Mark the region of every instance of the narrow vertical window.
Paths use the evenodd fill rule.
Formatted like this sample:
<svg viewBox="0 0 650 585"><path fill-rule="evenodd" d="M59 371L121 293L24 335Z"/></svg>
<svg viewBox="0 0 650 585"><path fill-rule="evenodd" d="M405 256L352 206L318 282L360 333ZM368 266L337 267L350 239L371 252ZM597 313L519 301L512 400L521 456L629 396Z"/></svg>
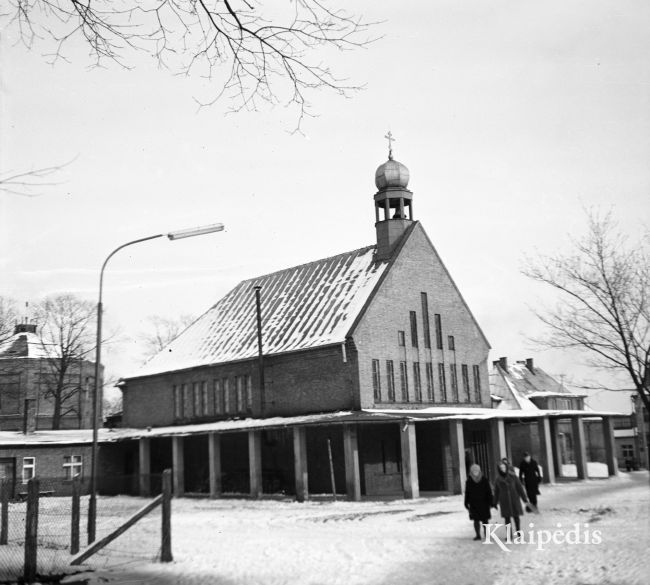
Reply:
<svg viewBox="0 0 650 585"><path fill-rule="evenodd" d="M182 398L181 389L178 385L173 385L173 392L174 414L174 419L181 419L183 416L183 402Z"/></svg>
<svg viewBox="0 0 650 585"><path fill-rule="evenodd" d="M399 331L398 332L398 344L400 347L404 347L405 345L405 332L401 330Z"/></svg>
<svg viewBox="0 0 650 585"><path fill-rule="evenodd" d="M420 363L415 361L413 364L413 370L414 392L414 400L417 402L422 402L422 393L421 380Z"/></svg>
<svg viewBox="0 0 650 585"><path fill-rule="evenodd" d="M208 385L207 381L201 381L201 386L202 411L204 416L209 414L209 398Z"/></svg>
<svg viewBox="0 0 650 585"><path fill-rule="evenodd" d="M223 393L222 389L221 380L215 379L213 382L213 389L214 411L215 414L223 414Z"/></svg>
<svg viewBox="0 0 650 585"><path fill-rule="evenodd" d="M243 377L241 376L235 376L236 392L236 406L237 412L242 412L244 409L244 398Z"/></svg>
<svg viewBox="0 0 650 585"><path fill-rule="evenodd" d="M452 397L452 402L459 402L458 388L457 369L456 364L450 364L451 385Z"/></svg>
<svg viewBox="0 0 650 585"><path fill-rule="evenodd" d="M408 376L407 363L404 361L400 361L400 372L401 394L401 398L403 402L409 402L408 385Z"/></svg>
<svg viewBox="0 0 650 585"><path fill-rule="evenodd" d="M437 349L443 349L443 341L441 321L441 314L435 314L434 317L435 323L436 345Z"/></svg>
<svg viewBox="0 0 650 585"><path fill-rule="evenodd" d="M193 410L193 405L191 392L189 387L186 383L181 385L183 400L183 412L184 418L191 418Z"/></svg>
<svg viewBox="0 0 650 585"><path fill-rule="evenodd" d="M23 457L22 478L22 483L26 483L30 480L35 477L35 468L36 470L35 461L35 457Z"/></svg>
<svg viewBox="0 0 650 585"><path fill-rule="evenodd" d="M428 308L428 304L427 293L421 291L421 298L423 321L423 331L425 348L431 348L430 329L430 325Z"/></svg>
<svg viewBox="0 0 650 585"><path fill-rule="evenodd" d="M394 369L394 365L392 360L387 360L386 365L387 379L387 383L388 401L395 402L395 390Z"/></svg>
<svg viewBox="0 0 650 585"><path fill-rule="evenodd" d="M469 379L468 367L466 364L462 364L461 368L462 376L462 380L464 396L464 401L471 402L470 386Z"/></svg>
<svg viewBox="0 0 650 585"><path fill-rule="evenodd" d="M418 343L417 320L417 316L415 311L410 311L409 316L410 314L410 321L411 337L412 347L418 347Z"/></svg>
<svg viewBox="0 0 650 585"><path fill-rule="evenodd" d="M222 385L224 401L224 411L227 415L232 412L232 402L230 394L230 387L228 378L222 378Z"/></svg>
<svg viewBox="0 0 650 585"><path fill-rule="evenodd" d="M380 365L379 360L373 358L372 363L372 373L373 391L374 399L377 403L381 401L381 388L380 369Z"/></svg>
<svg viewBox="0 0 650 585"><path fill-rule="evenodd" d="M447 394L446 381L445 368L443 363L439 363L438 366L439 383L441 395L441 402L447 402Z"/></svg>
<svg viewBox="0 0 650 585"><path fill-rule="evenodd" d="M252 413L253 407L252 379L250 375L246 375L245 378L246 404L246 408L247 412Z"/></svg>
<svg viewBox="0 0 650 585"><path fill-rule="evenodd" d="M192 385L192 389L194 404L194 415L195 417L203 415L202 414L201 406L202 408L199 384L199 383L195 381Z"/></svg>
<svg viewBox="0 0 650 585"><path fill-rule="evenodd" d="M429 402L435 402L434 395L434 385L433 364L430 362L426 362L426 370L427 392L427 398Z"/></svg>
<svg viewBox="0 0 650 585"><path fill-rule="evenodd" d="M475 401L480 404L481 401L481 387L480 372L478 364L473 366L474 389Z"/></svg>
<svg viewBox="0 0 650 585"><path fill-rule="evenodd" d="M450 336L452 335L448 336L448 346L450 351L455 351L455 340L454 336Z"/></svg>

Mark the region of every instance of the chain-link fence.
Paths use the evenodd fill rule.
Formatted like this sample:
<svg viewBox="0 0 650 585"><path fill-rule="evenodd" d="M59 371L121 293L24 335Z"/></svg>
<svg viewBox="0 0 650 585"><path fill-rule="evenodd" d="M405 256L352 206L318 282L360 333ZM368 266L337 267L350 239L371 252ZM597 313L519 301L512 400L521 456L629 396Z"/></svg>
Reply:
<svg viewBox="0 0 650 585"><path fill-rule="evenodd" d="M88 479L77 482L78 495L75 503L73 481L57 478L38 478L38 493L34 544L36 551L36 574L41 577L59 575L70 571L70 563L76 553L86 548L89 543L87 537L89 490ZM3 479L0 483L0 582L19 579L24 575L26 558L30 535L30 513L33 519L34 509L28 510L33 503L28 496L28 484ZM153 561L160 558L161 540L161 513L153 513L146 516L85 562L85 566L98 567L115 566L144 561ZM96 534L95 542L100 541L115 531L152 499L121 495L106 495L106 491L100 487L97 503ZM101 478L97 485L113 488L117 494L118 484L138 485L141 480L138 476ZM159 494L161 489L161 476L150 477L151 494Z"/></svg>

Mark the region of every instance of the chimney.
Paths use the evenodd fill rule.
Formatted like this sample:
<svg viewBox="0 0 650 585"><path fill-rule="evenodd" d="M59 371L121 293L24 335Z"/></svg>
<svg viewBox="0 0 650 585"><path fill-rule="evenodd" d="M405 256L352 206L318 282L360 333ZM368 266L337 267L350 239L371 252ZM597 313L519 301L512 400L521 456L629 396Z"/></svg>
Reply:
<svg viewBox="0 0 650 585"><path fill-rule="evenodd" d="M534 369L534 362L533 358L527 358L525 361L526 366L529 371L533 374L535 374Z"/></svg>
<svg viewBox="0 0 650 585"><path fill-rule="evenodd" d="M508 364L507 357L500 357L498 362L500 367L505 371L507 371L508 368Z"/></svg>
<svg viewBox="0 0 650 585"><path fill-rule="evenodd" d="M26 323L16 323L14 330L14 335L22 333L36 333L37 325L34 323L30 323L24 322Z"/></svg>
<svg viewBox="0 0 650 585"><path fill-rule="evenodd" d="M32 398L33 399L25 399L24 404L23 432L25 434L32 434L36 429L36 400Z"/></svg>

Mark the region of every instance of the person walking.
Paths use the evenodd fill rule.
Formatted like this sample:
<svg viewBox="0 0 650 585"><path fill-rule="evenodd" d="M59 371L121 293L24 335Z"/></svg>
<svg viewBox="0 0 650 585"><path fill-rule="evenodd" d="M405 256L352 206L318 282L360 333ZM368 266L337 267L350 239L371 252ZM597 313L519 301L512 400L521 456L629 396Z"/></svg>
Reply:
<svg viewBox="0 0 650 585"><path fill-rule="evenodd" d="M514 520L516 532L520 530L520 516L524 513L521 504L521 500L528 504L527 495L520 481L513 473L509 473L508 465L502 461L498 466L498 472L494 486L493 506L498 505L501 515L504 519L505 524L512 526L512 521Z"/></svg>
<svg viewBox="0 0 650 585"><path fill-rule="evenodd" d="M488 479L484 476L480 467L478 464L472 464L469 469L469 476L467 479L465 487L465 497L464 504L469 513L469 517L474 523L475 536L474 540L481 540L481 525L487 524L491 516L490 511L492 504L492 490Z"/></svg>
<svg viewBox="0 0 650 585"><path fill-rule="evenodd" d="M540 495L539 484L541 481L541 475L538 463L532 457L529 452L525 452L524 457L519 466L519 478L525 488L528 499L536 511L537 508L537 496Z"/></svg>

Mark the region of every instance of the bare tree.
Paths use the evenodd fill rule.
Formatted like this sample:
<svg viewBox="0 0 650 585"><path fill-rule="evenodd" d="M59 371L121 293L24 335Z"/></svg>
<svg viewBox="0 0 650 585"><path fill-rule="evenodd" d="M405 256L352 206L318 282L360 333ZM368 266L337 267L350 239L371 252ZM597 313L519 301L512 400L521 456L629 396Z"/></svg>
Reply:
<svg viewBox="0 0 650 585"><path fill-rule="evenodd" d="M13 334L15 324L19 321L19 314L16 301L8 297L0 296L0 344L9 339Z"/></svg>
<svg viewBox="0 0 650 585"><path fill-rule="evenodd" d="M588 231L582 239L573 240L574 251L570 254L539 258L522 272L529 277L552 287L559 293L556 307L539 310L535 313L548 328L548 336L538 341L551 348L577 348L591 355L590 364L626 375L646 407L650 409L650 235L647 232L640 243L632 245L620 231L609 213L603 217L590 213L588 217Z"/></svg>
<svg viewBox="0 0 650 585"><path fill-rule="evenodd" d="M59 429L63 417L70 414L81 415L78 411L80 386L80 369L83 361L94 348L94 330L95 306L92 302L83 300L72 294L60 294L47 297L37 308L38 321L41 328L41 341L48 356L48 371L42 373L41 381L44 385L43 397L51 401L53 405L52 426L54 430Z"/></svg>
<svg viewBox="0 0 650 585"><path fill-rule="evenodd" d="M151 329L140 336L144 344L144 358L149 359L161 351L195 320L194 316L185 314L175 318L167 318L156 315L149 316L147 320L151 327Z"/></svg>
<svg viewBox="0 0 650 585"><path fill-rule="evenodd" d="M52 181L50 177L58 172L70 163L62 165L32 169L28 171L12 172L0 173L0 191L8 194L29 197L36 197L43 194L43 189L61 184L62 183Z"/></svg>
<svg viewBox="0 0 650 585"><path fill-rule="evenodd" d="M89 49L93 65L111 61L127 68L132 67L134 51L144 51L156 59L158 65L176 73L218 80L210 105L223 96L232 100L232 110L256 109L259 101L296 105L301 119L308 111L307 94L310 90L326 88L344 96L359 88L337 77L323 61L318 49L347 50L366 46L373 40L367 36L372 24L342 10L328 7L328 0L295 0L284 3L250 0L10 0L12 7L6 14L26 47L47 46L48 57L53 62L65 57L67 45L75 38L82 38Z"/></svg>

